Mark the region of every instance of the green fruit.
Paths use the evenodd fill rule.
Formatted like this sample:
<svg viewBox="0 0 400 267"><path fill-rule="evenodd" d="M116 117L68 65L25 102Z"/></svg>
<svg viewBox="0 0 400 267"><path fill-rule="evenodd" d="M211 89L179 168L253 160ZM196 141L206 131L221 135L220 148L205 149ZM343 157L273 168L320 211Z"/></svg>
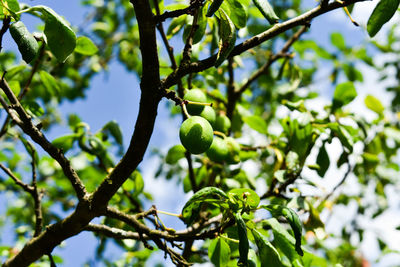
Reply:
<svg viewBox="0 0 400 267"><path fill-rule="evenodd" d="M231 137L227 137L225 140L227 144L228 150L228 154L226 159L227 163L231 164L235 164L240 162L240 155L239 157L240 150L240 146L238 142L233 138Z"/></svg>
<svg viewBox="0 0 400 267"><path fill-rule="evenodd" d="M219 115L216 119L214 126L214 130L219 131L223 133L227 133L231 127L231 122L229 118L225 115Z"/></svg>
<svg viewBox="0 0 400 267"><path fill-rule="evenodd" d="M216 118L216 114L213 108L209 106L205 106L203 110L200 114L200 116L204 118L213 126L215 122Z"/></svg>
<svg viewBox="0 0 400 267"><path fill-rule="evenodd" d="M184 100L186 100L196 102L205 103L207 100L206 95L199 89L190 89L184 96ZM204 105L188 104L187 107L189 114L194 115L200 115L200 114L203 110L205 106Z"/></svg>
<svg viewBox="0 0 400 267"><path fill-rule="evenodd" d="M36 40L33 35L29 32L25 25L20 21L19 21L12 24L9 29L10 29L10 33L12 37L18 46L18 49L20 52L24 61L28 63L32 61L36 56L39 50L39 46Z"/></svg>
<svg viewBox="0 0 400 267"><path fill-rule="evenodd" d="M200 154L206 151L210 146L213 140L213 130L209 122L205 119L199 116L192 116L183 122L180 128L180 139L182 144L190 153L195 154Z"/></svg>
<svg viewBox="0 0 400 267"><path fill-rule="evenodd" d="M209 149L208 149L206 153L207 155L212 161L217 162L222 162L226 160L229 152L227 144L225 140L219 137L215 137Z"/></svg>

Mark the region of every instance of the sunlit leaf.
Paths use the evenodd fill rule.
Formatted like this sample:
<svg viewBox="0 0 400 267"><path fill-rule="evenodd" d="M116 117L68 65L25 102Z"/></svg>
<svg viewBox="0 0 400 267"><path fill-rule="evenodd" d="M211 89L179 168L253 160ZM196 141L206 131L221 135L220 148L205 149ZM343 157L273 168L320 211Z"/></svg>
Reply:
<svg viewBox="0 0 400 267"><path fill-rule="evenodd" d="M75 52L85 55L86 55L90 56L95 54L98 52L98 48L97 47L92 41L92 40L87 37L83 36L81 36L77 38L76 43Z"/></svg>
<svg viewBox="0 0 400 267"><path fill-rule="evenodd" d="M217 267L222 267L227 266L228 262L229 262L230 258L231 251L229 246L223 238L215 238L211 243L208 249L208 255L212 263Z"/></svg>
<svg viewBox="0 0 400 267"><path fill-rule="evenodd" d="M370 37L374 37L379 31L385 23L386 23L392 18L400 4L400 0L380 0L375 8L372 13L368 20L367 26L367 30Z"/></svg>

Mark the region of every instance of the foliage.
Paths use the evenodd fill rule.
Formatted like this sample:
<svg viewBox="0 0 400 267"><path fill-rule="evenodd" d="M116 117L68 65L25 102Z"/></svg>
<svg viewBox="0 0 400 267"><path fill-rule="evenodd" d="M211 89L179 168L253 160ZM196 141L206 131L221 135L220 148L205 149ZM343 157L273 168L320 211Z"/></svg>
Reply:
<svg viewBox="0 0 400 267"><path fill-rule="evenodd" d="M0 18L4 22L0 33L1 108L2 124L0 131L0 191L8 193L15 202L6 207L6 217L13 223L15 246L0 246L4 266L41 266L49 261L53 265L62 262L62 258L50 252L63 241L84 231L91 231L98 239L97 258L108 266L145 266L157 246L176 266L187 266L193 263L210 262L217 266L361 266L367 260L356 246L364 241L365 221L375 219L388 210L389 190L398 190L400 134L400 68L399 49L400 37L393 26L383 40L373 39L361 47L352 47L340 32L332 33L329 48L304 35L316 17L340 8L356 10L359 0L322 2L308 9L302 1L232 0L193 0L188 4L179 0L172 2L136 0L99 1L87 0L81 2L90 12L86 20L91 25L89 30L78 29L48 6L33 6L14 0L0 0ZM76 114L66 114L69 132L52 140L47 140L48 131L63 122L58 110L62 101L74 101L85 96L94 76L107 70L113 58L140 79L141 99L134 132L128 147L123 144L124 136L117 121L105 121L102 128L95 131ZM175 144L165 153L158 153L160 164L156 176L177 182L180 189L192 195L188 201L181 200L182 210L177 216L188 227L182 231L165 226L157 214L166 212L158 210L149 192L144 191L145 180L139 167L152 135L159 104L162 99L168 100L171 116L182 116L181 144ZM386 89L393 97L390 107L379 101L379 94L365 96L364 103L372 117L350 109L360 92L366 69L380 73L380 81L397 81ZM398 11L399 0L381 0L372 10L366 29L372 38ZM325 226L330 215L335 216L337 207L343 207L356 203L357 213L349 216L351 224L342 226L338 234L328 232ZM329 86L334 90L332 99L323 105L326 93L315 89L321 64L329 71ZM108 239L127 252L117 263L111 263L103 256ZM40 32L30 33L23 23L28 15L41 19ZM20 52L13 51L1 42L9 31ZM327 191L320 184L334 175L338 183ZM392 55L380 66L374 62L373 56L386 53ZM385 241L378 237L382 257L392 252ZM339 190L348 183L358 189L351 193ZM253 176L247 172L250 165L257 174ZM154 205L147 211L142 207L149 202ZM174 51L178 45L184 51ZM98 224L92 221L99 216Z"/></svg>

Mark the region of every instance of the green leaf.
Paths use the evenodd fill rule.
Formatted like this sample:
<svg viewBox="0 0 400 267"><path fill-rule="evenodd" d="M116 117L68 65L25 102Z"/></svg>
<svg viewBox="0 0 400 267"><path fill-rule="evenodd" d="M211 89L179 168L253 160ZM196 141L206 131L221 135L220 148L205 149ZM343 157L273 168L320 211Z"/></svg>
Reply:
<svg viewBox="0 0 400 267"><path fill-rule="evenodd" d="M143 191L144 187L144 181L142 176L140 172L136 170L130 175L130 176L128 180L123 184L123 188L133 195L133 196L137 196L138 195Z"/></svg>
<svg viewBox="0 0 400 267"><path fill-rule="evenodd" d="M233 189L228 192L228 196L232 196L237 200L241 201L244 205L249 206L250 209L255 209L259 206L260 198L253 190L245 188L236 188L234 189Z"/></svg>
<svg viewBox="0 0 400 267"><path fill-rule="evenodd" d="M37 102L29 100L24 100L22 103L22 104L27 111L32 115L39 117L45 114L43 109Z"/></svg>
<svg viewBox="0 0 400 267"><path fill-rule="evenodd" d="M36 40L26 27L23 22L19 21L14 23L10 26L10 33L12 37L16 43L21 54L25 62L29 63L35 58L38 53L39 49L39 46Z"/></svg>
<svg viewBox="0 0 400 267"><path fill-rule="evenodd" d="M267 19L270 24L274 24L278 22L279 18L275 13L272 7L268 1L269 0L253 0L253 2L255 5L266 19Z"/></svg>
<svg viewBox="0 0 400 267"><path fill-rule="evenodd" d="M21 136L19 137L25 148L25 150L30 154L28 155L33 155L32 159L36 165L39 161L39 156L37 152L38 151L34 149L34 145L29 141L25 139Z"/></svg>
<svg viewBox="0 0 400 267"><path fill-rule="evenodd" d="M248 266L248 261L249 243L247 235L247 230L246 225L243 219L240 214L241 213L235 213L235 219L237 226L237 232L239 240L239 257L238 266Z"/></svg>
<svg viewBox="0 0 400 267"><path fill-rule="evenodd" d="M92 40L87 37L83 36L81 36L77 38L76 43L75 52L85 55L90 56L95 54L98 52L98 48L97 47L92 41Z"/></svg>
<svg viewBox="0 0 400 267"><path fill-rule="evenodd" d="M198 17L197 26L193 36L193 44L197 44L198 43L202 40L205 35L205 31L207 26L207 20L204 14L203 9L200 9ZM182 37L184 42L186 42L187 39L192 28L192 23L190 23L185 26L184 31Z"/></svg>
<svg viewBox="0 0 400 267"><path fill-rule="evenodd" d="M229 245L221 238L215 238L211 243L208 249L208 255L212 263L217 267L222 267L227 266L228 262L229 262L230 258L231 251Z"/></svg>
<svg viewBox="0 0 400 267"><path fill-rule="evenodd" d="M256 230L252 228L252 233L256 244L258 248L259 258L260 256L261 267L266 267L275 266L277 267L282 265L281 260L279 253L273 245L262 235Z"/></svg>
<svg viewBox="0 0 400 267"><path fill-rule="evenodd" d="M305 224L306 229L311 229L313 230L319 228L324 228L325 226L321 219L320 218L318 210L310 203L307 200L307 202L309 209L309 217L306 223Z"/></svg>
<svg viewBox="0 0 400 267"><path fill-rule="evenodd" d="M15 13L21 10L18 2L17 0L8 0L6 1L0 1L0 6L1 4L0 11L0 18L3 19L5 14L7 16L11 15L15 20L19 20L19 18L20 16Z"/></svg>
<svg viewBox="0 0 400 267"><path fill-rule="evenodd" d="M267 124L264 119L256 115L251 115L253 116L244 117L242 118L245 123L251 128L254 130L255 130L260 133L265 134L268 132L268 128Z"/></svg>
<svg viewBox="0 0 400 267"><path fill-rule="evenodd" d="M266 223L272 228L273 232L274 239L273 242L274 247L282 251L292 263L300 259L298 252L296 252L295 247L295 238L289 234L287 230L279 223L277 219L273 218L271 218L264 221Z"/></svg>
<svg viewBox="0 0 400 267"><path fill-rule="evenodd" d="M348 104L349 103L353 100L354 100L357 95L357 93L353 83L351 82L343 82L345 83L338 84L334 92L333 101L333 110L337 110L336 109Z"/></svg>
<svg viewBox="0 0 400 267"><path fill-rule="evenodd" d="M366 107L375 112L379 115L383 115L384 107L380 101L380 100L375 97L371 95L367 95L364 101L366 106Z"/></svg>
<svg viewBox="0 0 400 267"><path fill-rule="evenodd" d="M342 34L337 32L333 32L330 37L331 39L331 43L335 46L340 50L342 51L346 49L346 46L345 41Z"/></svg>
<svg viewBox="0 0 400 267"><path fill-rule="evenodd" d="M122 132L118 123L114 120L111 121L110 121L105 125L103 126L102 130L104 131L108 131L114 138L117 143L117 144L122 145L123 143L123 137Z"/></svg>
<svg viewBox="0 0 400 267"><path fill-rule="evenodd" d="M185 154L186 150L183 146L179 144L180 145L176 145L170 148L167 154L165 159L166 163L171 164L176 164L179 160L180 159L185 157Z"/></svg>
<svg viewBox="0 0 400 267"><path fill-rule="evenodd" d="M25 64L23 65L21 65L13 67L7 70L6 77L9 81L10 80L19 75L23 74L23 71L28 67Z"/></svg>
<svg viewBox="0 0 400 267"><path fill-rule="evenodd" d="M374 37L379 31L385 23L389 21L392 18L400 4L400 0L380 0L379 2L373 11L367 22L367 30L370 37Z"/></svg>
<svg viewBox="0 0 400 267"><path fill-rule="evenodd" d="M330 165L330 161L329 156L325 148L325 145L323 144L320 149L318 154L316 163L318 164L319 168L317 171L318 175L322 177L324 177L324 176L328 169Z"/></svg>
<svg viewBox="0 0 400 267"><path fill-rule="evenodd" d="M222 5L221 7L232 21L234 23L235 27L239 29L245 27L247 23L247 15L246 10L241 1L237 0L226 0Z"/></svg>
<svg viewBox="0 0 400 267"><path fill-rule="evenodd" d="M207 17L211 17L220 7L223 2L223 0L213 0L208 9L206 15Z"/></svg>
<svg viewBox="0 0 400 267"><path fill-rule="evenodd" d="M9 86L12 90L15 95L18 96L21 90L20 84L19 81L15 80L12 80L8 82Z"/></svg>
<svg viewBox="0 0 400 267"><path fill-rule="evenodd" d="M68 134L66 135L65 135L55 138L52 142L53 145L64 152L64 153L71 149L75 140L77 140L77 139L79 135L77 134Z"/></svg>
<svg viewBox="0 0 400 267"><path fill-rule="evenodd" d="M185 24L186 19L186 15L172 19L172 20L167 30L167 37L170 38L178 33L182 29Z"/></svg>
<svg viewBox="0 0 400 267"><path fill-rule="evenodd" d="M69 55L73 52L76 46L76 36L74 32L68 24L68 22L54 11L54 10L46 6L35 6L29 9L33 11L38 11L42 13L42 17L45 22L45 26L44 33L46 36L48 44L50 50L56 57L59 61L64 62Z"/></svg>
<svg viewBox="0 0 400 267"><path fill-rule="evenodd" d="M351 64L342 64L341 66L349 81L355 82L353 81L358 81L362 82L363 80L363 74L355 67L353 63L349 63Z"/></svg>
<svg viewBox="0 0 400 267"><path fill-rule="evenodd" d="M262 205L261 207L269 211L273 217L277 217L282 216L288 221L293 231L295 239L295 248L297 253L301 256L304 254L301 247L302 225L302 224L297 214L291 209L284 206L278 205Z"/></svg>
<svg viewBox="0 0 400 267"><path fill-rule="evenodd" d="M39 73L40 78L42 82L42 83L47 90L47 92L53 95L59 91L60 89L60 87L57 81L52 75L45 71L41 70Z"/></svg>
<svg viewBox="0 0 400 267"><path fill-rule="evenodd" d="M196 192L188 201L187 201L182 210L182 218L186 224L191 225L198 216L201 208L202 204L207 202L208 203L220 204L229 199L226 193L220 189L215 187L206 187Z"/></svg>
<svg viewBox="0 0 400 267"><path fill-rule="evenodd" d="M219 44L219 49L216 60L215 64L215 68L216 67L220 66L223 62L229 55L230 53L233 49L235 45L236 39L236 29L234 24L230 18L227 15L223 9L218 10L219 18L219 39L220 37Z"/></svg>

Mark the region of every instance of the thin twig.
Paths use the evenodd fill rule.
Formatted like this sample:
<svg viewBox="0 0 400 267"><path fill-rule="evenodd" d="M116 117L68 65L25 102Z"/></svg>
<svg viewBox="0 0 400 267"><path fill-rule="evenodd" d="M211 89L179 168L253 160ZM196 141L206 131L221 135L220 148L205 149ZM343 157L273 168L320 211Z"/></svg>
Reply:
<svg viewBox="0 0 400 267"><path fill-rule="evenodd" d="M330 11L359 2L364 0L350 0L341 4L337 2L330 3L325 7L318 6L296 17L281 23L276 24L267 30L242 42L234 47L229 56L232 57L240 54L267 41L288 30L301 25L309 25L312 19ZM190 73L194 73L203 71L213 66L214 66L217 56L216 54L205 59L185 65L181 66L162 81L162 88L168 88L176 84L177 80Z"/></svg>
<svg viewBox="0 0 400 267"><path fill-rule="evenodd" d="M30 148L31 163L32 181L31 185L33 189L31 193L32 196L34 201L34 208L36 221L35 222L35 228L34 237L36 237L41 233L43 225L43 217L41 205L41 201L43 197L44 193L44 191L42 190L38 190L37 184L36 163L35 156L36 158L37 153L35 148L34 145L27 141L27 144Z"/></svg>
<svg viewBox="0 0 400 267"><path fill-rule="evenodd" d="M11 104L12 109L16 111L19 116L19 118L12 111L3 101L1 97L0 98L1 103L7 111L14 121L16 121L23 131L28 135L37 143L53 158L60 164L66 177L69 179L76 193L79 200L83 200L87 196L87 192L84 185L75 171L71 166L70 162L65 156L61 150L57 148L52 144L47 139L43 134L33 123L30 117L22 106L18 99L13 92L6 81L3 77L0 81L0 88L3 90Z"/></svg>
<svg viewBox="0 0 400 267"><path fill-rule="evenodd" d="M186 7L186 8L170 11L166 11L162 14L157 14L157 16L155 18L156 22L162 22L166 20L168 18L172 18L181 16L186 14L188 15L192 15L199 6L201 6L203 1L199 0L197 0L191 2L190 6Z"/></svg>
<svg viewBox="0 0 400 267"><path fill-rule="evenodd" d="M226 114L229 119L232 120L234 108L235 108L236 101L235 98L236 98L235 94L234 75L233 64L234 62L233 57L229 57L231 58L228 58L228 74L229 78L227 88L227 100L228 98L227 106L227 110Z"/></svg>
<svg viewBox="0 0 400 267"><path fill-rule="evenodd" d="M56 267L56 265L51 253L49 253L47 254L49 258L50 264L51 267Z"/></svg>
<svg viewBox="0 0 400 267"><path fill-rule="evenodd" d="M163 26L160 20L157 25L157 29L161 36L171 62L171 66L172 70L176 70L178 66L175 59L173 51L173 47L170 45L165 33ZM171 91L165 90L165 97L174 101L176 105L182 106L183 103L184 89L181 78L179 79L178 84L178 96L176 96L175 92ZM188 151L185 155L188 165L189 178L193 192L196 192L198 189L196 184L191 155ZM156 8L156 13L159 17L160 12L157 0L153 0ZM185 114L182 108L182 119L185 120Z"/></svg>
<svg viewBox="0 0 400 267"><path fill-rule="evenodd" d="M293 55L287 53L289 49L300 37L308 28L307 26L302 26L284 45L281 50L277 53L270 56L265 64L254 73L253 73L247 81L235 91L235 94L239 95L243 93L251 84L253 82L259 78L259 77L265 73L272 64L273 63L280 58L287 57L292 57Z"/></svg>
<svg viewBox="0 0 400 267"><path fill-rule="evenodd" d="M13 181L25 191L31 194L33 191L34 190L33 187L25 183L13 174L13 172L8 168L1 163L0 162L0 167Z"/></svg>
<svg viewBox="0 0 400 267"><path fill-rule="evenodd" d="M32 69L29 77L23 89L20 93L17 99L21 101L22 99L28 91L34 75L37 71L44 56L45 49L46 45L46 44L43 40L43 42L40 48L39 55L35 62L35 64ZM1 128L0 133L0 139L7 131L8 125L10 121L10 116L7 116Z"/></svg>
<svg viewBox="0 0 400 267"><path fill-rule="evenodd" d="M43 59L45 54L46 43L43 41L39 51L39 55L35 62L35 63L32 69L29 77L23 89L20 93L18 97L18 100L21 100L26 94L29 90L34 75L38 70Z"/></svg>
<svg viewBox="0 0 400 267"><path fill-rule="evenodd" d="M346 181L353 169L349 162L348 164L347 162L348 168L346 172L343 176L339 183L334 187L330 193L325 196L321 202L322 203L329 199L342 184Z"/></svg>
<svg viewBox="0 0 400 267"><path fill-rule="evenodd" d="M193 41L194 39L194 35L197 30L199 26L197 22L198 20L199 14L199 10L197 7L194 12L192 25L188 36L186 41L182 56L183 56L182 59L180 66L187 64L189 62L190 62L192 50Z"/></svg>

